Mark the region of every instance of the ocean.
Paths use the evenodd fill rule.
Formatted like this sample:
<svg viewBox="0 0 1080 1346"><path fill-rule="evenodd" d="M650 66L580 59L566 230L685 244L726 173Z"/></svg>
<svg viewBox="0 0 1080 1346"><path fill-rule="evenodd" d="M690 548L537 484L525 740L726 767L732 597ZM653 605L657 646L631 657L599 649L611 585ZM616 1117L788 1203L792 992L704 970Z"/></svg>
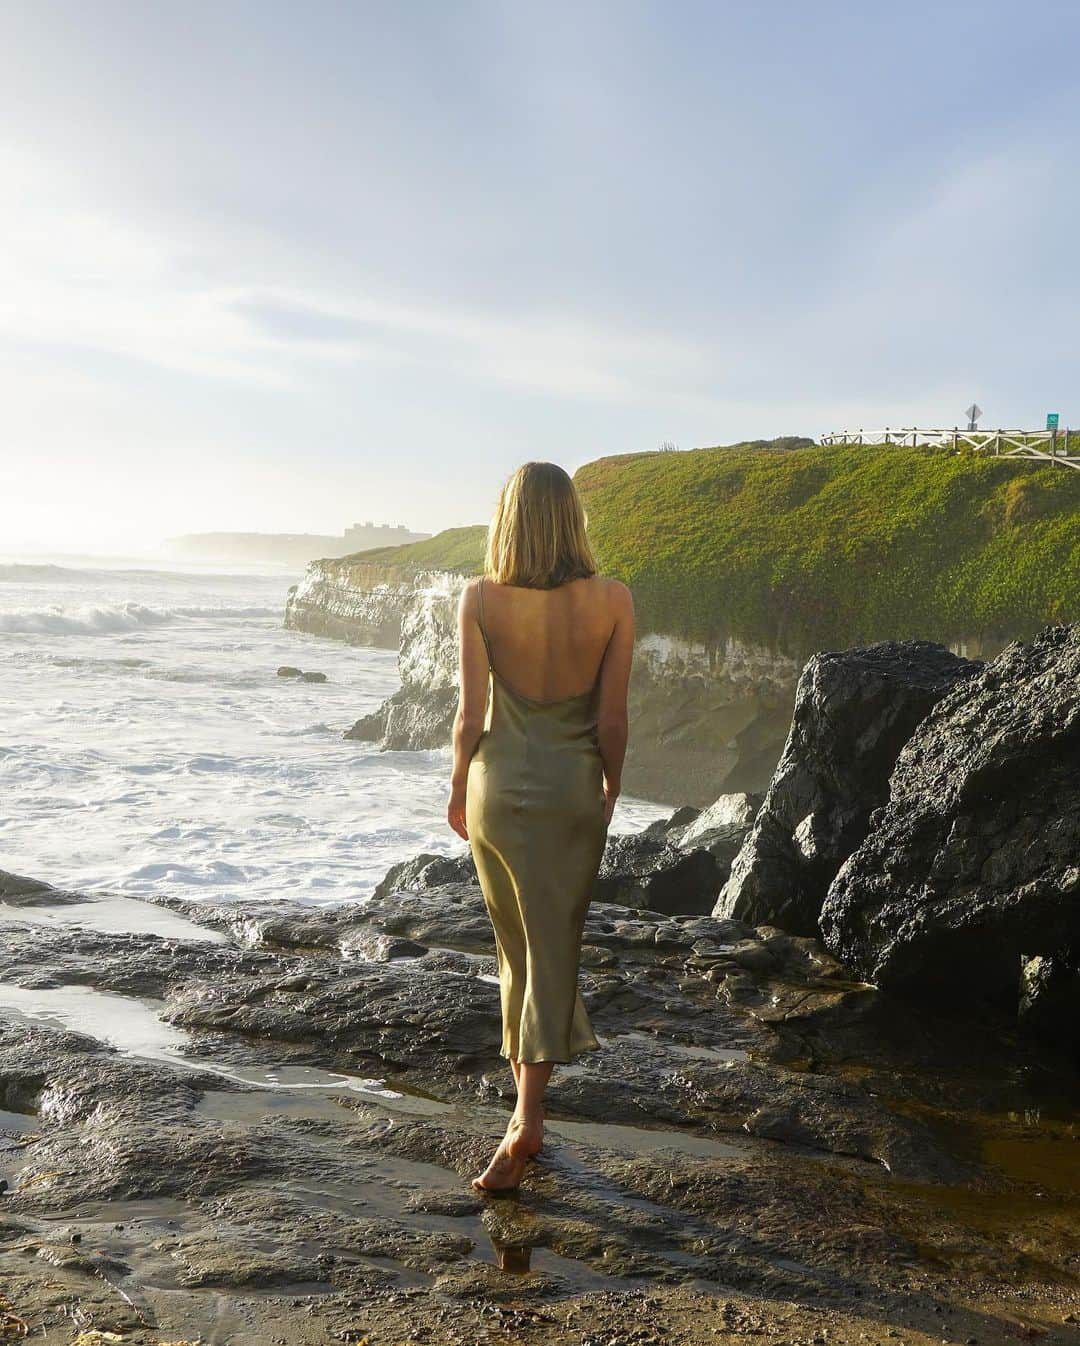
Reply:
<svg viewBox="0 0 1080 1346"><path fill-rule="evenodd" d="M0 868L87 893L162 894L209 900L288 899L316 905L365 900L392 864L420 853L464 854L468 845L445 824L451 751L380 752L372 745L342 741L342 731L400 687L394 651L357 647L282 629L286 590L301 574L285 568L175 564L157 560L57 558L0 559ZM610 830L632 833L672 808L623 796ZM326 684L307 684L276 676L281 664L325 672Z"/></svg>

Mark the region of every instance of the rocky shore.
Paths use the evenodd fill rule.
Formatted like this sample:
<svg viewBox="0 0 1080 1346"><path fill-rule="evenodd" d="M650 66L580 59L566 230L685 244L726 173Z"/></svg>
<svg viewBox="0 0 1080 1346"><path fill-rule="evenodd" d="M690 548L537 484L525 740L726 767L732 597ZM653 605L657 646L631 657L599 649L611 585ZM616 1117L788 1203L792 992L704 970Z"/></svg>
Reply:
<svg viewBox="0 0 1080 1346"><path fill-rule="evenodd" d="M892 642L810 659L800 681L789 739L764 801L733 862L713 915L780 924L788 930L817 934L857 974L894 993L945 1006L997 1006L1020 1015L1029 1029L1080 1055L1080 624L1047 628L1030 642L1014 642L990 662L964 660L927 641Z"/></svg>
<svg viewBox="0 0 1080 1346"><path fill-rule="evenodd" d="M1080 1341L1080 1058L1075 1051L1080 713L1080 627L1057 627L983 665L919 641L818 656L803 671L789 740L765 797L741 794L682 808L637 837L611 835L583 939L581 990L603 1046L554 1073L545 1144L517 1196L480 1198L466 1183L487 1159L512 1107L512 1075L499 1054L499 1006L490 926L468 857L420 856L395 867L365 905L317 909L291 904L157 902L64 892L36 880L0 873L0 1244L3 1256L0 1338L143 1346L284 1344L641 1346L762 1340L779 1346Z"/></svg>
<svg viewBox="0 0 1080 1346"><path fill-rule="evenodd" d="M358 909L92 900L4 875L0 1003L0 1131L4 1313L11 1330L63 1341L275 1343L713 1343L755 1338L789 1342L1073 1342L1080 1268L1077 1079L1065 1058L1024 1041L1010 1018L942 1018L884 998L809 939L729 920L593 906L584 942L582 989L604 1048L555 1073L545 1148L516 1198L479 1198L466 1187L505 1126L513 1079L498 1054L498 998L487 918L475 884L456 882L387 894Z"/></svg>

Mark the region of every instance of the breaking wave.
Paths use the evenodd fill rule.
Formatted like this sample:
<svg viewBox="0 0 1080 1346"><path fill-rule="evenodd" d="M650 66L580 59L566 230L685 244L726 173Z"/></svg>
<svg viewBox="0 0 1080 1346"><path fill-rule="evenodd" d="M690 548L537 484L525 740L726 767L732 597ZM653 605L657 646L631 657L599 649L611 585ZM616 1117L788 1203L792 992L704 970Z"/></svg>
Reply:
<svg viewBox="0 0 1080 1346"><path fill-rule="evenodd" d="M0 613L0 634L70 635L110 635L162 625L178 620L263 618L280 615L280 608L267 606L219 607L205 605L154 608L134 601L118 604L88 605L71 608L56 605L37 608L16 609Z"/></svg>

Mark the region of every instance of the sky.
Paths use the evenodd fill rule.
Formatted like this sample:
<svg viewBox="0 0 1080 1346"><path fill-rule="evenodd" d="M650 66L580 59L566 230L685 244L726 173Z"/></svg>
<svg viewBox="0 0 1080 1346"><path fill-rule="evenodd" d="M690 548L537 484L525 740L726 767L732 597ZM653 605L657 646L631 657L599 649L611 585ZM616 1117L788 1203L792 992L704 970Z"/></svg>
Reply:
<svg viewBox="0 0 1080 1346"><path fill-rule="evenodd" d="M502 481L526 458L554 459L570 471L602 455L866 426L955 425L974 398L988 426L1042 426L1047 410L1077 426L1076 223L1080 201L1080 87L1075 74L1080 5L1031 3L631 0L289 0L0 0L0 549L148 550L174 534L215 529L337 533L357 519L400 523L425 532L488 520Z"/></svg>

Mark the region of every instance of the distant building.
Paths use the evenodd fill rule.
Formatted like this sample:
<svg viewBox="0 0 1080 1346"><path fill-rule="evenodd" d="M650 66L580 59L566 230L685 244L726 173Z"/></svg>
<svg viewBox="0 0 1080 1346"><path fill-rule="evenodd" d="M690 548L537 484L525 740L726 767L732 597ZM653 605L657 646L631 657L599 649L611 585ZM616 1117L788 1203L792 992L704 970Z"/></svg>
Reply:
<svg viewBox="0 0 1080 1346"><path fill-rule="evenodd" d="M356 523L344 531L344 539L351 550L365 550L381 546L396 545L417 540L430 535L414 533L401 524L393 525L384 523L376 524L369 520L362 523Z"/></svg>
<svg viewBox="0 0 1080 1346"><path fill-rule="evenodd" d="M175 555L251 561L266 560L303 565L312 560L343 556L380 547L401 545L431 537L428 533L412 532L403 525L376 524L371 521L351 525L341 536L301 534L297 535L249 533L214 533L190 535L169 539L166 544L167 550Z"/></svg>

